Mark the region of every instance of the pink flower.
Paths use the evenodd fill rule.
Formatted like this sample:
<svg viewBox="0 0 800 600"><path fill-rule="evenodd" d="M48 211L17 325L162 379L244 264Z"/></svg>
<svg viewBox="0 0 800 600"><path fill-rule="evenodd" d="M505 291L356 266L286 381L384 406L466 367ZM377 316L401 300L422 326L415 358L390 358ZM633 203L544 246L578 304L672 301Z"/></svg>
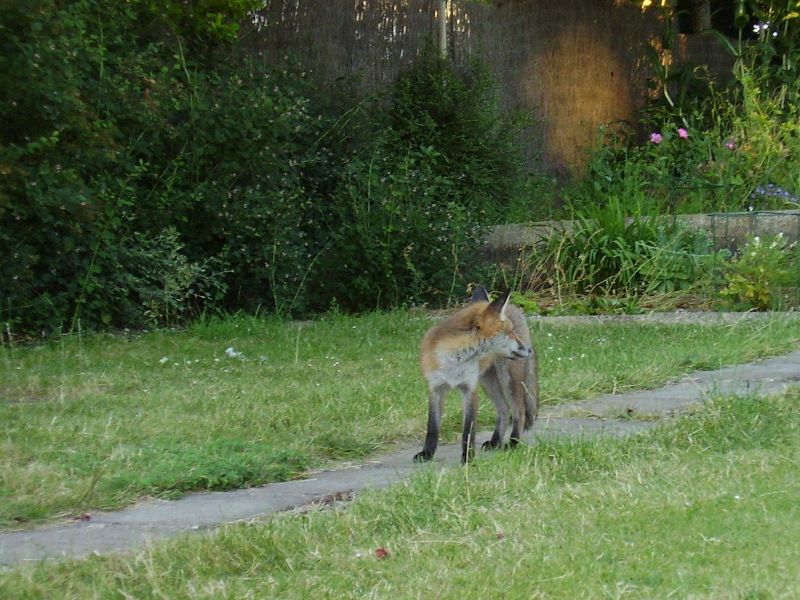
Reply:
<svg viewBox="0 0 800 600"><path fill-rule="evenodd" d="M688 139L689 135L688 131L684 128L679 128L678 130L678 134L679 138L684 139Z"/></svg>
<svg viewBox="0 0 800 600"><path fill-rule="evenodd" d="M731 139L730 139L725 143L725 147L729 150L731 150L731 151L735 149L735 144L733 140Z"/></svg>
<svg viewBox="0 0 800 600"><path fill-rule="evenodd" d="M650 142L654 144L659 144L663 141L663 137L660 133L656 132L652 132L650 136Z"/></svg>

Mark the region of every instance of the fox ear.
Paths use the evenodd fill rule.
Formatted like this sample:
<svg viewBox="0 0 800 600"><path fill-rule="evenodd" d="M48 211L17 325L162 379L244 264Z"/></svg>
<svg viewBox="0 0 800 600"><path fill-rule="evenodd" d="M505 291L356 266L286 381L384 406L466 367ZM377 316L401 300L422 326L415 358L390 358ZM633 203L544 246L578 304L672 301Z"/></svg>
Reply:
<svg viewBox="0 0 800 600"><path fill-rule="evenodd" d="M490 301L486 288L482 285L478 284L473 288L472 296L470 302L473 303L481 301Z"/></svg>
<svg viewBox="0 0 800 600"><path fill-rule="evenodd" d="M510 292L506 292L499 297L490 304L489 309L495 312L499 315L501 321L505 321L507 317L506 312L510 297Z"/></svg>

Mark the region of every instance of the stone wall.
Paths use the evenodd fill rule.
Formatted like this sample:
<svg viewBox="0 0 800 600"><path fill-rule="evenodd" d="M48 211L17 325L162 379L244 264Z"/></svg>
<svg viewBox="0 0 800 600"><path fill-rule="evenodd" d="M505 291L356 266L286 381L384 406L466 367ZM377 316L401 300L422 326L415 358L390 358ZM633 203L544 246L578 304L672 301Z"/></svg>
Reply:
<svg viewBox="0 0 800 600"><path fill-rule="evenodd" d="M704 231L713 242L716 250L723 249L736 250L753 236L767 237L783 234L791 244L797 242L800 236L800 211L788 210L786 211L759 211L736 213L721 213L686 215L678 215L674 217L660 217L666 221L676 221L691 230ZM572 227L572 221L550 221L538 223L519 225L504 225L491 228L485 240L484 253L487 260L513 265L521 258L533 252L537 244L545 241L556 232L569 231Z"/></svg>

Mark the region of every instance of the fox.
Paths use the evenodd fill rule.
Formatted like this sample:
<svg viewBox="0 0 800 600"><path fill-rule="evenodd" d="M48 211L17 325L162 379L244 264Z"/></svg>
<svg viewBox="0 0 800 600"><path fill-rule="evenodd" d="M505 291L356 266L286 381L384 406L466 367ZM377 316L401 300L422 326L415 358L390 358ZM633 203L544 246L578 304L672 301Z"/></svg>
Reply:
<svg viewBox="0 0 800 600"><path fill-rule="evenodd" d="M474 440L478 403L477 387L479 382L494 404L497 412L496 424L491 439L483 444L482 450L502 448L510 416L511 430L508 447L519 445L522 432L531 428L537 415L539 396L537 356L523 311L509 302L511 293L504 293L492 302L485 287L476 284L469 304L429 329L423 337L420 350L420 365L428 390L428 413L427 430L422 450L413 456L415 462L431 461L437 449L445 396L453 388L461 393L463 412L463 425L461 441L461 463L464 464L474 456Z"/></svg>

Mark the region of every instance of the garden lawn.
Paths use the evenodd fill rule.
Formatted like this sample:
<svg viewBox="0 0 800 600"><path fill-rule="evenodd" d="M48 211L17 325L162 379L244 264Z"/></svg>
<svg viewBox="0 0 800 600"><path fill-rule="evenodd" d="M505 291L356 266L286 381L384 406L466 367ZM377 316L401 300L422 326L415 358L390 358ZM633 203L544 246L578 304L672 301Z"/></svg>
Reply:
<svg viewBox="0 0 800 600"><path fill-rule="evenodd" d="M45 597L58 588L60 598L234 598L577 598L791 598L800 590L800 481L797 476L800 459L800 392L796 390L781 398L716 398L697 412L633 438L551 443L484 455L467 467L423 467L410 481L386 490L365 492L354 501L334 508L281 514L262 521L226 526L215 534L181 538L132 554L33 565L0 573L0 596L21 599Z"/></svg>
<svg viewBox="0 0 800 600"><path fill-rule="evenodd" d="M422 443L426 418L426 391L417 366L417 345L432 319L420 313L394 312L353 317L335 316L304 324L244 317L208 321L180 331L161 331L132 335L66 336L38 346L4 346L0 355L0 528L19 528L92 510L119 508L145 496L171 497L193 490L226 489L294 478L334 461L357 459L394 445ZM551 404L606 392L654 386L690 370L747 361L793 349L800 338L800 322L779 317L710 326L621 324L570 325L534 323L533 332L539 352L543 402ZM444 439L457 439L461 415L458 401L450 399L443 426ZM493 409L482 403L481 425L492 427Z"/></svg>

